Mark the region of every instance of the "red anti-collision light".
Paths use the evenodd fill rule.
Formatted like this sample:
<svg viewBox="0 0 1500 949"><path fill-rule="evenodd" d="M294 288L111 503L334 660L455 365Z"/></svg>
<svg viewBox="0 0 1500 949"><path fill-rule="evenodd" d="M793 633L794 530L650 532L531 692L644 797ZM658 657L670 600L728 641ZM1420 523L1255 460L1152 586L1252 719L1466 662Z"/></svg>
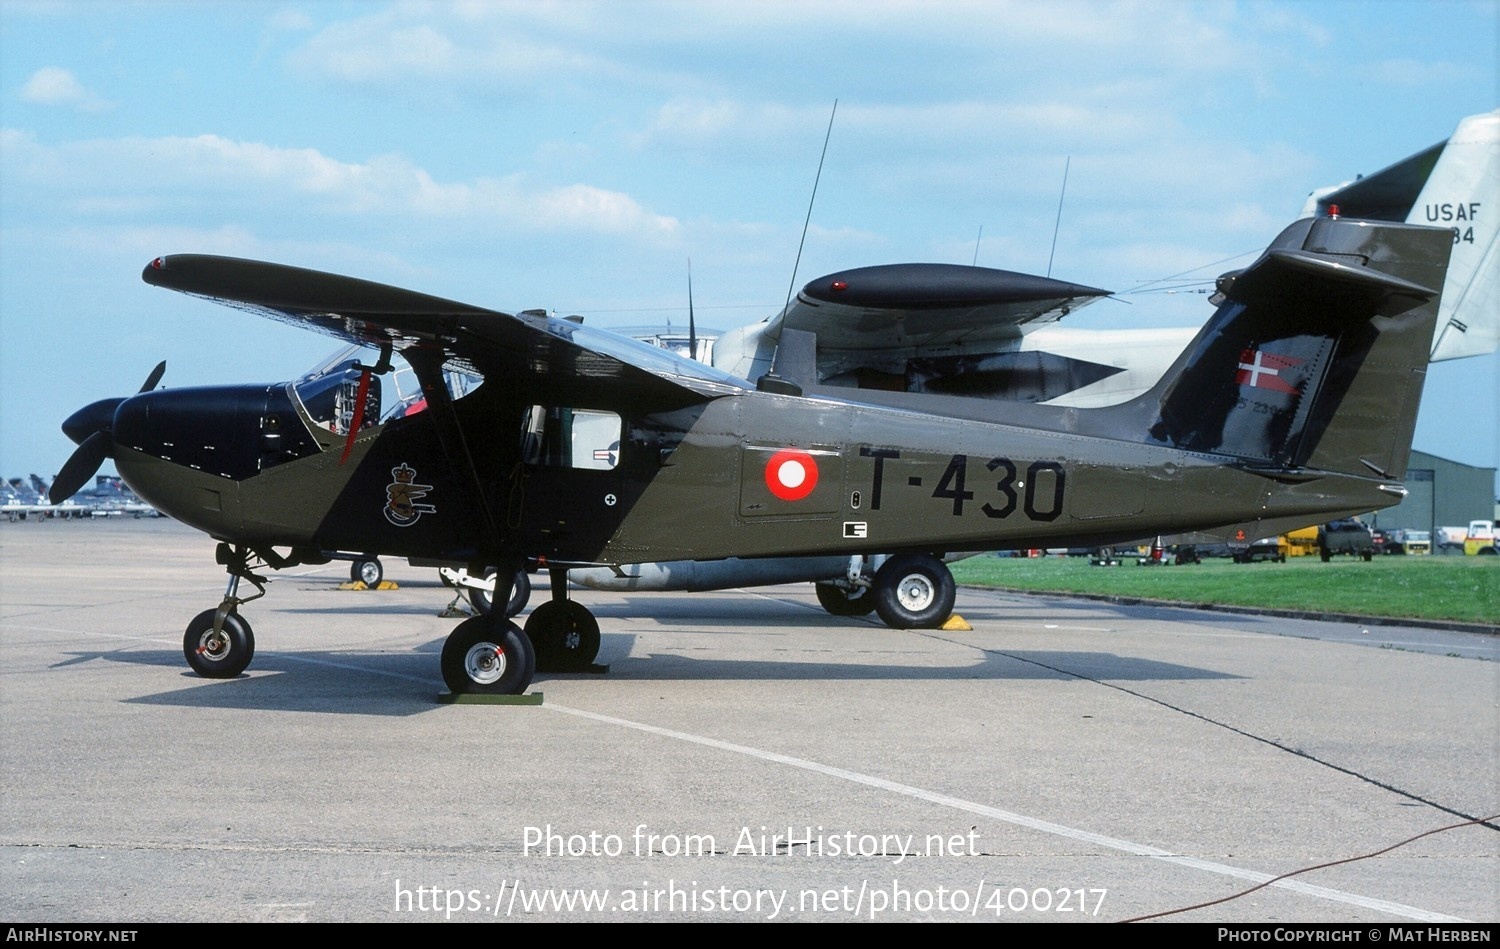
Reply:
<svg viewBox="0 0 1500 949"><path fill-rule="evenodd" d="M831 290L836 291L841 291L846 290L848 286L846 282L841 280L834 280L831 285Z"/></svg>

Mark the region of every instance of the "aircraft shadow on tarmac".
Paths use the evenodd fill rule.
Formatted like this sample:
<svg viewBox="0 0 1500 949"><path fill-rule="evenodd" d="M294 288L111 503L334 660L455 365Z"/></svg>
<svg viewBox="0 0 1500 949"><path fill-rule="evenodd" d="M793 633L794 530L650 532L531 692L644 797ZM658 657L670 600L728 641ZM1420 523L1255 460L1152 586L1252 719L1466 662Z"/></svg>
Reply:
<svg viewBox="0 0 1500 949"><path fill-rule="evenodd" d="M629 681L676 680L737 681L794 680L863 681L1068 680L1082 678L1115 681L1176 681L1243 678L1232 674L1099 652L1041 651L984 652L977 662L968 659L932 665L913 665L908 662L875 663L859 662L860 653L875 653L893 659L901 654L891 649L870 650L798 649L791 647L786 660L747 660L722 657L700 658L665 649L612 662L611 677ZM599 658L606 659L609 636Z"/></svg>
<svg viewBox="0 0 1500 949"><path fill-rule="evenodd" d="M786 649L786 660L741 659L719 655L701 659L668 645L645 655L631 656L636 637L628 634L605 634L599 658L610 665L607 677L617 682L685 681L892 681L1045 680L1064 681L1078 677L1116 681L1175 681L1242 678L1215 671L1100 652L1055 650L998 652L971 650L955 658L935 658L924 651L909 653L896 649ZM126 703L204 708L316 712L405 717L444 707L434 701L444 689L441 680L432 673L432 654L442 647L440 638L412 649L387 652L321 651L258 654L256 671L233 679L204 681L181 669L181 651L149 649L75 653L52 668L62 668L96 659L172 669L170 682L191 681L191 687L127 699ZM540 691L551 681L598 678L594 673L541 674L536 681ZM888 661L861 661L861 654L877 654ZM915 665L913 659L933 664Z"/></svg>

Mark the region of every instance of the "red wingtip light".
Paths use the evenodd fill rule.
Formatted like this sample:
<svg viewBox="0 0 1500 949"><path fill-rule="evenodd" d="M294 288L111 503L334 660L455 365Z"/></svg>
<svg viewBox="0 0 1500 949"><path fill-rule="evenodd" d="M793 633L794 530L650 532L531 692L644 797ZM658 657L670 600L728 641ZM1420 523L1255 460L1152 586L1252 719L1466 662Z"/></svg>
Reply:
<svg viewBox="0 0 1500 949"><path fill-rule="evenodd" d="M834 291L841 291L846 290L848 286L847 282L840 280L834 280L831 285L831 289Z"/></svg>
<svg viewBox="0 0 1500 949"><path fill-rule="evenodd" d="M164 257L158 257L152 260L150 265L152 269L161 270L165 268L165 261Z"/></svg>

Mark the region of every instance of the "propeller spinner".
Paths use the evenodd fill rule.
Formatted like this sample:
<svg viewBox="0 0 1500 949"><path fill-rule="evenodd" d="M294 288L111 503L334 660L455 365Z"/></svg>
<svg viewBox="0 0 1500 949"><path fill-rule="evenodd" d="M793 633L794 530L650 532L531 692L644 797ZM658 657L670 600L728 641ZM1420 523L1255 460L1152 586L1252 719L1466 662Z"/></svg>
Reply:
<svg viewBox="0 0 1500 949"><path fill-rule="evenodd" d="M73 495L95 474L106 458L112 457L113 446L112 435L115 413L127 397L115 397L97 401L77 411L63 423L62 429L79 447L67 461L51 486L48 495L52 503L60 503ZM166 364L163 360L150 373L137 394L155 389L165 372Z"/></svg>

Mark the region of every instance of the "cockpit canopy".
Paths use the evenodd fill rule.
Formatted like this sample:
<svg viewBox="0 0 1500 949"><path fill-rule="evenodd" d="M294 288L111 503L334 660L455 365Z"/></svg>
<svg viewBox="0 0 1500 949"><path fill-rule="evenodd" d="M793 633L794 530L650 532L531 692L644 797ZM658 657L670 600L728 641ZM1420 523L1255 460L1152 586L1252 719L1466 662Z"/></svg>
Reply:
<svg viewBox="0 0 1500 949"><path fill-rule="evenodd" d="M358 414L360 430L424 411L428 404L413 370L401 360L390 373L369 375L363 413L356 412L363 369L377 365L380 353L372 347L352 345L340 350L291 383L294 398L314 424L336 435L348 435ZM482 380L477 376L449 370L445 375L451 397L456 400L478 387Z"/></svg>

